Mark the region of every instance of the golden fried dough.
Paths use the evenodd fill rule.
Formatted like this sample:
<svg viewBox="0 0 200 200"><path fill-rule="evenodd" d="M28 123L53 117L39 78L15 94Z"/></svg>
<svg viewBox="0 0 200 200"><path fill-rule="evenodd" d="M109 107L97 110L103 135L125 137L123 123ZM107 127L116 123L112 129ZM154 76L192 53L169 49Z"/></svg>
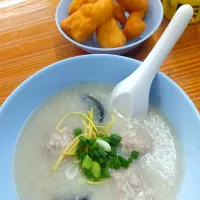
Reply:
<svg viewBox="0 0 200 200"><path fill-rule="evenodd" d="M140 12L135 12L130 14L124 27L124 35L125 35L127 40L129 40L134 39L138 37L143 33L146 28L146 24L142 21L142 17L141 19L142 13Z"/></svg>
<svg viewBox="0 0 200 200"><path fill-rule="evenodd" d="M101 25L106 22L112 18L113 8L113 0L98 0L94 5L94 7L91 14L93 19L95 20L98 26Z"/></svg>
<svg viewBox="0 0 200 200"><path fill-rule="evenodd" d="M148 8L148 0L117 0L117 1L121 7L123 7L128 13L132 13L132 12L140 10L144 10L146 12Z"/></svg>
<svg viewBox="0 0 200 200"><path fill-rule="evenodd" d="M60 25L63 31L70 37L76 41L80 43L82 43L89 38L98 27L112 18L113 7L113 3L112 0L99 0L94 4L86 4L81 6L78 10L68 17L62 21Z"/></svg>
<svg viewBox="0 0 200 200"><path fill-rule="evenodd" d="M125 12L121 6L115 2L113 0L113 17L118 21L119 21L120 24L124 26L127 20L126 15L125 17Z"/></svg>
<svg viewBox="0 0 200 200"><path fill-rule="evenodd" d="M72 0L71 4L69 5L68 14L70 15L77 11L82 5L87 4L93 4L98 0Z"/></svg>
<svg viewBox="0 0 200 200"><path fill-rule="evenodd" d="M90 16L94 5L92 4L87 4L85 5L84 5L77 11L61 22L60 25L63 31L70 37L76 41L80 43L83 43L91 35L92 35L95 30L96 30L97 26L95 22Z"/></svg>
<svg viewBox="0 0 200 200"><path fill-rule="evenodd" d="M106 48L114 48L124 46L126 43L126 39L124 35L122 30L119 27L116 20L113 18L112 17L109 21L100 26L97 30L97 39L101 47Z"/></svg>

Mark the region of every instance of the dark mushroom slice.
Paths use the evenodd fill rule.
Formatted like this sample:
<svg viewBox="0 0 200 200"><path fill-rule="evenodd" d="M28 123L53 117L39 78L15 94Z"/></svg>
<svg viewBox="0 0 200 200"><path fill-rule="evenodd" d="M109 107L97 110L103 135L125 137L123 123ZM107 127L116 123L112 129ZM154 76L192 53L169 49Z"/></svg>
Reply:
<svg viewBox="0 0 200 200"><path fill-rule="evenodd" d="M84 195L86 196L78 196L73 199L74 200L89 200L90 199L88 195Z"/></svg>
<svg viewBox="0 0 200 200"><path fill-rule="evenodd" d="M94 110L94 113L95 121L99 123L103 123L106 115L106 112L103 104L98 98L91 94L86 94L82 95L82 98L87 105L89 110L92 106Z"/></svg>
<svg viewBox="0 0 200 200"><path fill-rule="evenodd" d="M90 200L90 197L87 195L83 195L85 196L78 196L71 198L65 198L65 197L63 198L59 198L59 197L51 199L54 200Z"/></svg>

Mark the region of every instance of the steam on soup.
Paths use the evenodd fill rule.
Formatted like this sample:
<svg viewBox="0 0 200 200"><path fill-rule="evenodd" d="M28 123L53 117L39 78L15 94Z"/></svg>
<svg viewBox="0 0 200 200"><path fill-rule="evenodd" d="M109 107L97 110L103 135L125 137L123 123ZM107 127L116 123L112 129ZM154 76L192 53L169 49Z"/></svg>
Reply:
<svg viewBox="0 0 200 200"><path fill-rule="evenodd" d="M178 146L172 129L166 120L157 109L151 106L146 116L133 119L127 119L118 114L109 104L108 97L113 87L106 85L81 84L70 88L51 98L42 105L38 107L29 119L22 130L17 143L14 164L14 173L16 186L20 200L103 200L171 200L175 199L181 169Z"/></svg>

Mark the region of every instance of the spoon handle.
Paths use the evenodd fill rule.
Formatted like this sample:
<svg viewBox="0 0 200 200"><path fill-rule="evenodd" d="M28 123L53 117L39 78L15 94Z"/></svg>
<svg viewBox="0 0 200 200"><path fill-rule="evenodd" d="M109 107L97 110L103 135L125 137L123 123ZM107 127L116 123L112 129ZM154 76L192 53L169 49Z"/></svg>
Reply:
<svg viewBox="0 0 200 200"><path fill-rule="evenodd" d="M189 5L182 5L178 10L174 16L166 29L153 49L142 64L141 65L137 71L141 73L142 70L145 75L148 75L145 77L149 77L149 81L151 82L160 68L160 67L167 56L181 35L188 24L193 15L193 8Z"/></svg>

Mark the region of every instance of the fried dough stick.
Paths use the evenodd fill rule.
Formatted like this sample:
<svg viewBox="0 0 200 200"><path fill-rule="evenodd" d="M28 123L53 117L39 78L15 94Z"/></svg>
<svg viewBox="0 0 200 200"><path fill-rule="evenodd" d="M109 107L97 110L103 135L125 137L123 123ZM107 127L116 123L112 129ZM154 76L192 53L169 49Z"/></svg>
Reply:
<svg viewBox="0 0 200 200"><path fill-rule="evenodd" d="M101 25L105 23L112 18L113 7L113 3L112 0L99 0L94 4L88 4L84 5L77 11L65 19L60 23L60 25L63 31L70 37L76 41L80 43L82 43L90 37L97 28Z"/></svg>
<svg viewBox="0 0 200 200"><path fill-rule="evenodd" d="M122 30L119 27L116 20L113 17L112 19L100 26L97 31L97 39L101 47L106 48L114 48L124 46L126 42L126 39L124 35Z"/></svg>

